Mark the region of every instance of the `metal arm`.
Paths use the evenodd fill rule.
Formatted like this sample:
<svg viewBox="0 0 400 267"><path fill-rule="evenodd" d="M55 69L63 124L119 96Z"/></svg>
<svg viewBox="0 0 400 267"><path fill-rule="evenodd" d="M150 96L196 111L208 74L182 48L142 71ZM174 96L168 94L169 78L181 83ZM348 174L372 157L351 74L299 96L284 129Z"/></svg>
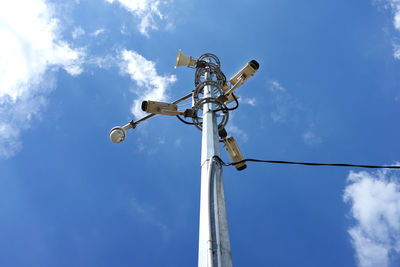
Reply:
<svg viewBox="0 0 400 267"><path fill-rule="evenodd" d="M157 114L150 114L143 117L142 118L135 121L131 121L122 127L125 131L129 129L135 129L138 124L147 120L155 116ZM178 99L171 103L175 104L179 103L191 97L192 95L192 93L190 93Z"/></svg>

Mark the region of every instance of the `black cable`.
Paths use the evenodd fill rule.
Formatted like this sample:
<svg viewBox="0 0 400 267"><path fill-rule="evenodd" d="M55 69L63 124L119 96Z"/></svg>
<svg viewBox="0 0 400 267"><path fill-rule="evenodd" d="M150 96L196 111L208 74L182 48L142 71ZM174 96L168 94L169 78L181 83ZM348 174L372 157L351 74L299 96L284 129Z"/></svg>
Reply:
<svg viewBox="0 0 400 267"><path fill-rule="evenodd" d="M188 122L180 117L179 115L175 116L182 122L189 125L196 125L194 123Z"/></svg>
<svg viewBox="0 0 400 267"><path fill-rule="evenodd" d="M252 162L270 163L275 164L289 164L296 165L317 166L325 166L346 167L356 167L360 168L381 169L400 169L400 166L390 166L368 165L352 164L342 163L319 163L303 162L281 161L273 160L269 160L247 159L242 160L237 162L226 163L219 157L217 156L213 156L224 166L231 166L239 164L247 161Z"/></svg>
<svg viewBox="0 0 400 267"><path fill-rule="evenodd" d="M222 108L215 110L215 112L224 110L225 111L231 111L237 109L239 107L239 103L238 100L234 94L232 92L232 97L233 97L236 103L236 106L231 108Z"/></svg>
<svg viewBox="0 0 400 267"><path fill-rule="evenodd" d="M232 93L232 97L233 97L236 103L236 106L231 108L227 108L228 111L231 111L236 109L239 107L239 103L238 100L234 94L235 93Z"/></svg>

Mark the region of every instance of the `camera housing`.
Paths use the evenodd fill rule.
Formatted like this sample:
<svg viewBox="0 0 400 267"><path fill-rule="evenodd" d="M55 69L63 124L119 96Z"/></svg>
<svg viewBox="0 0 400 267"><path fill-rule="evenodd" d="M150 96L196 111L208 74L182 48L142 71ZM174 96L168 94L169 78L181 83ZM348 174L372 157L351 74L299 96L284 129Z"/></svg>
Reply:
<svg viewBox="0 0 400 267"><path fill-rule="evenodd" d="M237 144L236 140L233 137L223 138L224 146L225 148L228 153L231 160L234 164L234 162L238 162L244 160L244 158ZM240 171L246 169L247 165L245 161L234 165L237 170Z"/></svg>
<svg viewBox="0 0 400 267"><path fill-rule="evenodd" d="M231 78L229 81L233 86L239 82L242 84L248 79L256 73L259 67L259 63L255 60L252 60L249 62L243 67L233 76Z"/></svg>
<svg viewBox="0 0 400 267"><path fill-rule="evenodd" d="M178 106L175 104L163 102L151 101L143 101L141 106L142 110L148 113L167 115L171 116L182 115L182 112L177 112Z"/></svg>
<svg viewBox="0 0 400 267"><path fill-rule="evenodd" d="M224 94L228 96L232 93L252 76L256 73L259 67L259 63L256 60L252 60L249 62L243 67L233 76L231 78L229 81L232 86L231 88L225 88L224 90Z"/></svg>

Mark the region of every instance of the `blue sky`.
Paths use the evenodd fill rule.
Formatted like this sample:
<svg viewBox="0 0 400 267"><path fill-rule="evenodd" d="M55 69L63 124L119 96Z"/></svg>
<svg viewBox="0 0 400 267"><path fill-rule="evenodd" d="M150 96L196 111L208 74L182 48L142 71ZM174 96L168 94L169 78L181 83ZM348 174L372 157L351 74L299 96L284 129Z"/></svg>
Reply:
<svg viewBox="0 0 400 267"><path fill-rule="evenodd" d="M221 68L228 78L252 58L260 63L260 70L238 90L241 106L232 113L227 130L237 141L245 157L262 159L377 164L397 164L400 160L399 126L400 104L400 0L332 1L303 1L273 0L263 1L103 0L71 1L19 0L0 2L0 229L0 266L196 266L200 191L200 162L201 132L170 117L159 117L140 125L120 144L111 143L108 136L110 129L141 116L138 104L145 100L171 101L190 92L194 85L194 70L187 68L173 68L178 49L195 58L207 52L216 54L221 61ZM358 169L271 165L248 163L248 168L240 173L230 166L223 170L233 262L234 266L400 266L400 174L395 171L367 171ZM228 155L223 151L222 158L229 162Z"/></svg>

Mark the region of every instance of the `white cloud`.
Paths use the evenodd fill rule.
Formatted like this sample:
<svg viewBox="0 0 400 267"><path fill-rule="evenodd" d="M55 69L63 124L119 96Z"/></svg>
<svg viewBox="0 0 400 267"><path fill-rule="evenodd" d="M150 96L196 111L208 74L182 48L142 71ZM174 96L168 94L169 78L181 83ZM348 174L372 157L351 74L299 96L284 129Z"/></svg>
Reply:
<svg viewBox="0 0 400 267"><path fill-rule="evenodd" d="M390 266L391 260L391 255L400 255L400 189L399 178L393 175L388 171L383 171L373 174L364 171L360 172L350 172L348 179L348 184L345 189L343 199L352 205L351 214L357 224L348 231L351 237L352 243L355 250L359 267L373 267L377 266L384 267Z"/></svg>
<svg viewBox="0 0 400 267"><path fill-rule="evenodd" d="M165 224L156 218L155 214L157 214L158 213L154 212L154 208L144 203L139 203L135 198L131 198L129 202L130 206L130 207L134 213L132 217L136 219L141 221L146 224L159 229L163 235L164 240L168 240L170 236L170 232L166 224Z"/></svg>
<svg viewBox="0 0 400 267"><path fill-rule="evenodd" d="M72 48L69 44L59 38L58 20L54 17L53 12L46 4L44 0L16 0L14 1L0 1L0 51L0 156L10 157L20 149L21 144L18 140L19 134L22 129L28 128L33 115L37 115L44 104L43 96L50 91L53 84L47 80L52 77L46 76L46 84L43 77L48 74L48 70L56 70L61 67L73 76L82 73L81 63L85 53L81 50ZM9 129L14 129L11 137Z"/></svg>
<svg viewBox="0 0 400 267"><path fill-rule="evenodd" d="M243 142L247 142L248 140L248 134L244 131L235 125L232 120L227 124L226 128L229 136L230 135L231 135L237 138L240 138Z"/></svg>
<svg viewBox="0 0 400 267"><path fill-rule="evenodd" d="M96 37L105 32L105 29L101 28L98 29L93 32L89 34L92 36L95 36Z"/></svg>
<svg viewBox="0 0 400 267"><path fill-rule="evenodd" d="M80 27L76 27L72 33L72 38L75 39L76 39L85 34L85 32L83 28L79 26Z"/></svg>
<svg viewBox="0 0 400 267"><path fill-rule="evenodd" d="M322 138L317 135L315 130L316 124L314 121L314 115L311 109L306 107L279 82L275 80L269 82L268 87L271 110L270 113L271 118L274 123L285 124L290 123L296 125L296 130L299 130L303 141L310 146L318 145L322 142Z"/></svg>
<svg viewBox="0 0 400 267"><path fill-rule="evenodd" d="M101 56L91 56L86 58L85 63L86 64L95 66L102 69L107 69L118 65L119 64L119 60L114 56L109 54Z"/></svg>
<svg viewBox="0 0 400 267"><path fill-rule="evenodd" d="M270 90L274 92L286 92L286 89L277 81L271 81L271 85Z"/></svg>
<svg viewBox="0 0 400 267"><path fill-rule="evenodd" d="M180 148L182 144L182 139L179 138L175 140L175 147Z"/></svg>
<svg viewBox="0 0 400 267"><path fill-rule="evenodd" d="M141 21L138 26L138 30L145 36L149 37L148 33L149 29L155 30L159 29L157 25L159 21L163 20L167 17L161 13L160 8L160 4L169 4L166 1L162 2L155 0L105 0L110 3L117 2Z"/></svg>
<svg viewBox="0 0 400 267"><path fill-rule="evenodd" d="M400 60L400 45L396 44L393 45L394 49L394 53L393 55L396 59Z"/></svg>
<svg viewBox="0 0 400 267"><path fill-rule="evenodd" d="M123 50L120 55L121 59L120 66L119 66L122 73L130 75L131 79L135 81L138 86L139 87L133 91L139 97L134 100L131 110L132 113L137 119L146 114L141 109L141 104L143 100L164 101L168 99L167 90L170 84L174 83L176 80L176 75L162 76L158 75L155 63L146 59L135 51Z"/></svg>
<svg viewBox="0 0 400 267"><path fill-rule="evenodd" d="M20 132L13 127L12 125L5 123L0 123L0 155L3 157L8 158L12 156L21 149L22 145L22 144L19 138Z"/></svg>
<svg viewBox="0 0 400 267"><path fill-rule="evenodd" d="M44 96L36 93L37 92L27 92L27 93L18 98L15 102L5 102L0 104L0 156L6 158L13 156L22 149L22 143L20 140L20 132L30 127L32 118L40 116L40 111L47 102ZM54 83L51 77L46 77L48 82L47 87L52 87Z"/></svg>
<svg viewBox="0 0 400 267"><path fill-rule="evenodd" d="M166 141L165 142L165 137L158 137L158 144L163 145L164 145Z"/></svg>
<svg viewBox="0 0 400 267"><path fill-rule="evenodd" d="M246 104L250 105L254 107L256 104L256 98L243 98L241 102L244 104Z"/></svg>
<svg viewBox="0 0 400 267"><path fill-rule="evenodd" d="M399 31L400 31L400 1L398 0L389 0L389 1L394 13L393 23L395 28Z"/></svg>
<svg viewBox="0 0 400 267"><path fill-rule="evenodd" d="M393 23L394 29L400 32L400 0L377 0L378 2L382 2L384 3L384 7L387 8L391 9L393 13ZM395 59L399 59L400 61L400 46L398 42L396 41L394 41L393 46L393 55Z"/></svg>
<svg viewBox="0 0 400 267"><path fill-rule="evenodd" d="M295 98L291 96L283 86L277 81L271 81L270 83L269 90L272 96L271 100L274 107L271 113L271 117L274 122L286 122L292 117L297 114L302 110L301 106Z"/></svg>
<svg viewBox="0 0 400 267"><path fill-rule="evenodd" d="M317 136L312 130L306 130L308 131L304 132L303 137L302 135L303 140L306 144L311 146L320 144L322 141L321 137Z"/></svg>
<svg viewBox="0 0 400 267"><path fill-rule="evenodd" d="M126 25L124 24L123 24L120 31L122 35L129 35L129 32Z"/></svg>

